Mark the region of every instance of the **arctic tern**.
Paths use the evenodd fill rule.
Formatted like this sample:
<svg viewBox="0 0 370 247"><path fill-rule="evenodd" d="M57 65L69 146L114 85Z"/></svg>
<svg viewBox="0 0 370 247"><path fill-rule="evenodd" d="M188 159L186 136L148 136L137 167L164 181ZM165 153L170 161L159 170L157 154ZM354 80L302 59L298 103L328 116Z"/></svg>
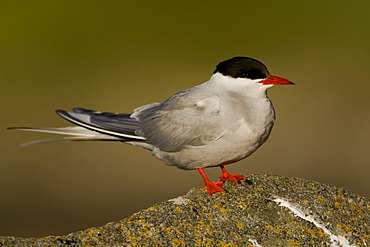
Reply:
<svg viewBox="0 0 370 247"><path fill-rule="evenodd" d="M267 89L275 85L293 85L291 81L278 77L270 75L265 65L257 60L247 57L235 57L219 63L208 81L180 92L161 103L152 103L134 109L132 113L114 113L89 110L81 108L74 108L72 113L57 109L56 113L77 126L60 128L46 128L14 127L10 129L52 133L66 135L65 137L52 139L35 141L24 144L24 146L65 141L118 141L150 150L155 157L163 161L168 165L188 170L197 169L203 178L209 194L226 191L222 188L223 181L232 180L237 183L246 177L236 174L229 174L223 166L241 160L249 156L268 139L275 120L275 113L273 105L267 95ZM211 182L204 173L204 168L219 166L222 171L219 182Z"/></svg>

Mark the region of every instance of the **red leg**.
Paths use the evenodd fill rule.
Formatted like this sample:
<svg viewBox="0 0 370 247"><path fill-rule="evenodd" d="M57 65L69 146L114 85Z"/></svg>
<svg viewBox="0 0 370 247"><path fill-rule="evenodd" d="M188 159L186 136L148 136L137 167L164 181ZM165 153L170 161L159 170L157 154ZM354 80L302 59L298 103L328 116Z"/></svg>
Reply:
<svg viewBox="0 0 370 247"><path fill-rule="evenodd" d="M236 183L238 183L238 181L244 179L242 180L246 180L246 177L238 174L229 174L226 170L222 164L220 167L222 171L222 175L220 177L221 180L224 181L228 180L232 180Z"/></svg>
<svg viewBox="0 0 370 247"><path fill-rule="evenodd" d="M207 188L209 194L212 194L216 192L225 192L225 191L222 187L223 181L213 182L210 181L207 177L204 171L204 168L198 168L198 170L202 177L204 181Z"/></svg>

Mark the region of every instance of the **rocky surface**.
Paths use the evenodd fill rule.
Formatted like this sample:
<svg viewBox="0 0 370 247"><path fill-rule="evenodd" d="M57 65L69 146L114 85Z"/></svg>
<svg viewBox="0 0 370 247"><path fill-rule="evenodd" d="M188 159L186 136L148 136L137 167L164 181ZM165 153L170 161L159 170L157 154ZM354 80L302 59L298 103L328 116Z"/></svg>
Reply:
<svg viewBox="0 0 370 247"><path fill-rule="evenodd" d="M230 246L370 246L370 204L369 200L344 189L329 185L297 178L288 178L266 175L245 175L249 179L238 184L228 180L223 186L229 193L216 193L212 195L208 195L204 187L190 190L187 194L155 205L147 209L138 212L127 218L117 222L112 222L100 227L96 227L62 236L50 236L39 238L0 237L0 246Z"/></svg>

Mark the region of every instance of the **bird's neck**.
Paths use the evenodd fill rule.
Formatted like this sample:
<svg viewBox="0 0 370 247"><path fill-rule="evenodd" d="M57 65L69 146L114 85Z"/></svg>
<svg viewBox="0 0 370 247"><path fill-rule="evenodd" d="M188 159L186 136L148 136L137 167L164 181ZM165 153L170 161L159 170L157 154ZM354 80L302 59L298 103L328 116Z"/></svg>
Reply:
<svg viewBox="0 0 370 247"><path fill-rule="evenodd" d="M273 85L264 85L260 83L256 80L251 80L244 78L240 78L236 79L231 77L225 76L219 73L215 73L217 74L213 74L209 81L205 83L209 88L219 92L225 92L223 93L233 94L248 98L267 98L267 89Z"/></svg>

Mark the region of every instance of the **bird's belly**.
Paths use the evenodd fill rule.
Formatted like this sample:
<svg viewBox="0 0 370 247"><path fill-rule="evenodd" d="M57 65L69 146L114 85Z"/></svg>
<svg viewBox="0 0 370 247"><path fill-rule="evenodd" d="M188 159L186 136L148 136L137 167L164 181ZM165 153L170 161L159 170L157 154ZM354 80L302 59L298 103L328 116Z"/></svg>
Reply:
<svg viewBox="0 0 370 247"><path fill-rule="evenodd" d="M154 148L152 154L169 165L177 166L178 168L191 170L190 169L209 167L236 162L249 156L260 146L266 141L271 131L273 124L273 116L261 127L252 127L244 122L236 123L233 128L224 133L221 137L216 140L208 142L204 145L200 146L186 146L181 151L175 152L164 152Z"/></svg>
<svg viewBox="0 0 370 247"><path fill-rule="evenodd" d="M267 140L270 133L273 125L273 121L269 121L271 122L263 126L265 127L260 127L252 128L244 124L240 126L240 128L231 135L227 136L223 141L222 146L224 149L224 156L222 157L226 162L231 161L238 161L247 157L255 151Z"/></svg>

